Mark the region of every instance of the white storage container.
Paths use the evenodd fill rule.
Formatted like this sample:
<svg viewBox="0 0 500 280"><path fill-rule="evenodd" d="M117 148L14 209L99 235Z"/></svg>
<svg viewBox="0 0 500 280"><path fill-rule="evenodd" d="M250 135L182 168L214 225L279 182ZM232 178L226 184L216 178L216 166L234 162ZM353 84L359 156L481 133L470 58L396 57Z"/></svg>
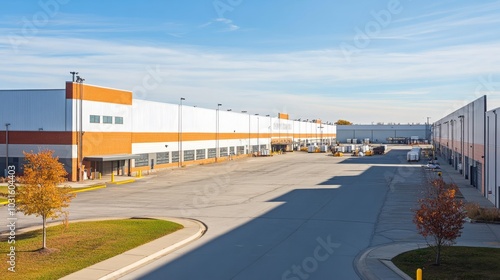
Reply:
<svg viewBox="0 0 500 280"><path fill-rule="evenodd" d="M312 145L311 144L308 148L308 153L314 153L316 151L317 147L318 146Z"/></svg>

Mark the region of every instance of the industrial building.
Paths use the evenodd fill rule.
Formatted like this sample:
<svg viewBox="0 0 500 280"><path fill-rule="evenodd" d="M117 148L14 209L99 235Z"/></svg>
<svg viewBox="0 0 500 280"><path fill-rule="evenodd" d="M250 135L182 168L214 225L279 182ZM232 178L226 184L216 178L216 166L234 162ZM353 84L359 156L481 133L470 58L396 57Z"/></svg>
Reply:
<svg viewBox="0 0 500 280"><path fill-rule="evenodd" d="M414 125L410 124L376 124L372 125L341 125L337 126L337 141L344 143L360 143L369 138L370 143L397 144L408 144L415 142L423 143L427 140L430 140L430 125L426 124L422 125L418 124Z"/></svg>
<svg viewBox="0 0 500 280"><path fill-rule="evenodd" d="M317 143L332 143L336 136L336 127L318 120L310 121L291 121L288 114L279 113L278 116L260 115L223 110L222 104L214 103L214 110L183 105L184 98L179 98L179 104L172 104L135 99L131 91L114 89L84 84L81 79L76 82L67 82L64 89L10 90L0 90L0 97L3 107L0 113L0 124L5 126L0 132L0 159L0 170L5 170L7 164L16 166L17 172L22 172L23 152L38 151L44 149L53 150L55 154L65 166L71 181L85 180L100 175L114 174L124 176L134 176L139 170L147 172L164 168L221 161L252 155L267 154L273 150L290 151L297 147Z"/></svg>
<svg viewBox="0 0 500 280"><path fill-rule="evenodd" d="M470 184L476 188L497 207L500 207L500 185L498 180L500 152L498 140L500 132L497 114L498 109L487 111L487 99L485 95L462 107L439 120L433 124L433 140L437 153L447 159L447 163L451 165L467 179L470 180Z"/></svg>

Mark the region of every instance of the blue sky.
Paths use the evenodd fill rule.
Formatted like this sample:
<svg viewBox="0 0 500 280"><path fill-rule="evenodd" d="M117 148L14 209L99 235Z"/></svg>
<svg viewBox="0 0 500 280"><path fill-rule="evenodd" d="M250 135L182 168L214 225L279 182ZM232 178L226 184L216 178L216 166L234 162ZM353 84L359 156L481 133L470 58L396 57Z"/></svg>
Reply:
<svg viewBox="0 0 500 280"><path fill-rule="evenodd" d="M261 0L126 1L27 0L3 2L0 21L0 89L36 88L63 88L70 71L77 71L91 84L134 91L135 98L177 103L180 97L186 98L184 104L214 109L221 102L225 109L263 114L289 113L292 118L319 118L325 121L347 119L357 123L385 122L408 123L424 123L428 117L436 120L482 95L488 95L489 110L500 106L500 1L452 1L366 0L362 1L290 0L265 1Z"/></svg>

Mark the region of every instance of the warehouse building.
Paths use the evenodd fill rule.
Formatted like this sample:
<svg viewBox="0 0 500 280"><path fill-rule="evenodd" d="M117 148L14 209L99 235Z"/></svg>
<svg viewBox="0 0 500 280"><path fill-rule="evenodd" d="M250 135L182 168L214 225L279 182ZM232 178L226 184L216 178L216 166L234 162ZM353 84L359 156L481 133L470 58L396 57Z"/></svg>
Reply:
<svg viewBox="0 0 500 280"><path fill-rule="evenodd" d="M487 198L494 203L496 207L500 208L500 183L499 179L500 167L500 123L498 119L498 113L500 113L500 108L497 108L486 112L485 154L485 190Z"/></svg>
<svg viewBox="0 0 500 280"><path fill-rule="evenodd" d="M467 179L469 180L471 185L475 187L497 207L500 207L500 185L498 180L500 152L498 140L500 132L497 115L498 109L487 111L487 97L483 96L444 117L433 124L433 139L437 153L447 159L447 163L451 165Z"/></svg>
<svg viewBox="0 0 500 280"><path fill-rule="evenodd" d="M399 144L408 144L416 142L423 143L430 138L430 125L426 124L422 125L419 124L415 125L410 124L406 125L392 124L394 125L377 124L373 125L341 125L337 126L337 141L344 143L360 143L368 139L370 143Z"/></svg>
<svg viewBox="0 0 500 280"><path fill-rule="evenodd" d="M320 142L331 143L336 135L336 127L317 120L309 122L290 120L288 115L281 113L276 116L262 116L223 110L222 104L214 104L216 109L207 109L184 105L181 97L179 104L172 104L134 99L131 91L114 89L84 84L81 80L77 82L67 82L65 89L29 90L0 90L0 98L4 106L0 112L0 124L5 126L0 132L0 159L0 170L6 170L6 164L16 166L17 171L22 172L23 152L38 151L44 149L53 150L55 154L64 165L69 174L69 180L76 181L92 178L101 174L112 174L124 176L134 176L139 170L148 171L194 164L215 162L262 153L266 153L270 150L290 151L294 148Z"/></svg>

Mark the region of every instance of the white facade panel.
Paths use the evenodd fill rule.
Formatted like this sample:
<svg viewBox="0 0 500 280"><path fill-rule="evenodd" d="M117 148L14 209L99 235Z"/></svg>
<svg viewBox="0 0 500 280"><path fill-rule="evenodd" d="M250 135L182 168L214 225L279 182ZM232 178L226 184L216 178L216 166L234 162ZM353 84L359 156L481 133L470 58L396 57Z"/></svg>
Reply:
<svg viewBox="0 0 500 280"><path fill-rule="evenodd" d="M182 111L182 132L200 132L205 133L214 132L215 134L217 121L216 115L217 111L214 109L208 109L189 106L183 106ZM223 112L219 110L219 128L226 123L226 120L222 118Z"/></svg>
<svg viewBox="0 0 500 280"><path fill-rule="evenodd" d="M132 143L132 154L156 153L163 152L174 151L178 151L177 146L178 148L177 142L155 142L153 143ZM166 148L165 145L169 145Z"/></svg>
<svg viewBox="0 0 500 280"><path fill-rule="evenodd" d="M137 99L133 99L132 112L132 122L133 132L177 132L179 124L178 120L178 105L143 100ZM182 110L186 110L185 106ZM182 131L185 131L184 126Z"/></svg>
<svg viewBox="0 0 500 280"><path fill-rule="evenodd" d="M103 102L89 101L82 101L83 112L83 131L98 132L128 132L132 131L132 106L128 105L108 103ZM99 116L99 123L90 123L90 117L92 115ZM112 117L111 118L112 123L104 123L104 116ZM123 118L123 124L116 124L116 117L120 117ZM79 120L80 116L75 116L74 120ZM78 101L74 103L80 102Z"/></svg>

